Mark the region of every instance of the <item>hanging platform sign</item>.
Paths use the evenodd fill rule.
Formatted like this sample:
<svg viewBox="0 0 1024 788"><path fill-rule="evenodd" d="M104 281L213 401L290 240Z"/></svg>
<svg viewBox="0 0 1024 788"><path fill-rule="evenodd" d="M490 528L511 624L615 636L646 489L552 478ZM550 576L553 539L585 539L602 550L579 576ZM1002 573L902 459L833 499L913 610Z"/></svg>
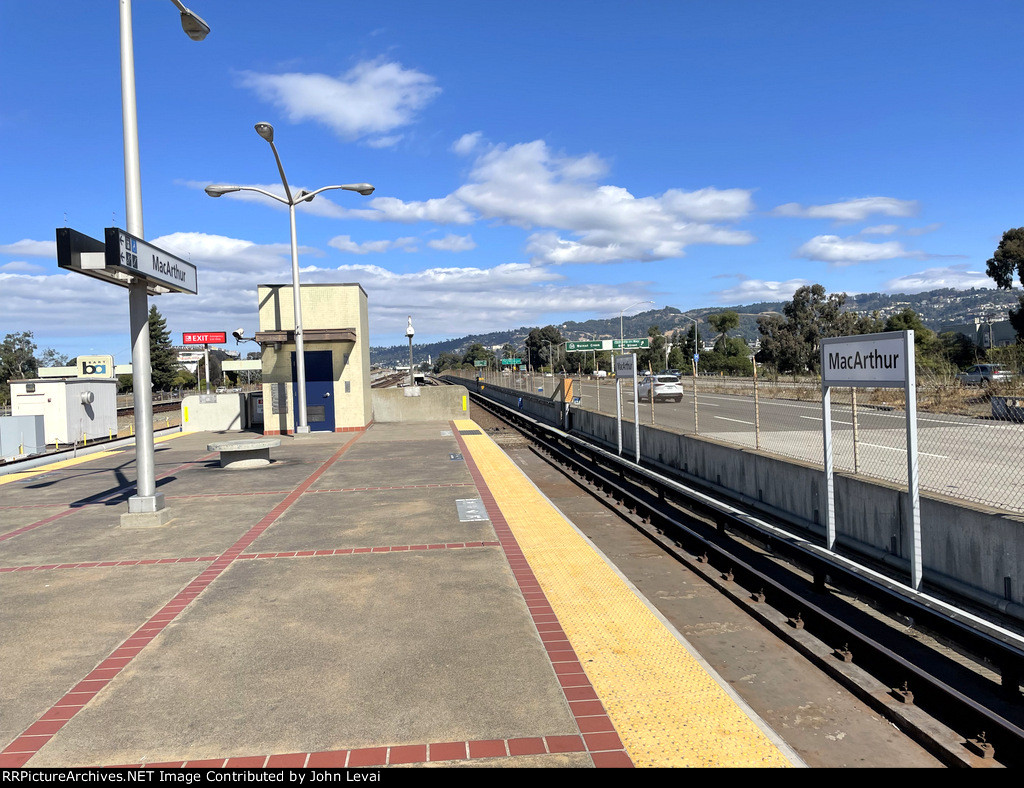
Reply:
<svg viewBox="0 0 1024 788"><path fill-rule="evenodd" d="M157 295L172 292L197 294L197 270L195 266L117 228L105 228L105 239L101 241L69 228L56 228L57 261L60 268L77 272L126 288L137 282L145 283L149 295Z"/></svg>
<svg viewBox="0 0 1024 788"><path fill-rule="evenodd" d="M195 266L148 243L118 228L105 228L106 254L106 268L113 270L122 270L151 284L166 288L168 291L197 294L197 270Z"/></svg>

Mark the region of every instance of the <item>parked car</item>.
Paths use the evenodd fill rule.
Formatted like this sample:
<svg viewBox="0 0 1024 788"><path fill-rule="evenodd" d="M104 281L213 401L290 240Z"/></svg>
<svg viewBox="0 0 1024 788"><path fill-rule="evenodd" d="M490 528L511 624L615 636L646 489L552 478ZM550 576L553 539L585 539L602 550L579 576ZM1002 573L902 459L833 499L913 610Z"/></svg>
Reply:
<svg viewBox="0 0 1024 788"><path fill-rule="evenodd" d="M956 379L964 385L988 385L995 382L1002 382L1011 381L1013 374L1004 368L994 364L980 364L971 366L964 372L957 374Z"/></svg>
<svg viewBox="0 0 1024 788"><path fill-rule="evenodd" d="M651 399L652 391L654 400L673 400L680 403L683 396L683 389L678 377L669 375L646 375L638 385L638 399L647 400Z"/></svg>

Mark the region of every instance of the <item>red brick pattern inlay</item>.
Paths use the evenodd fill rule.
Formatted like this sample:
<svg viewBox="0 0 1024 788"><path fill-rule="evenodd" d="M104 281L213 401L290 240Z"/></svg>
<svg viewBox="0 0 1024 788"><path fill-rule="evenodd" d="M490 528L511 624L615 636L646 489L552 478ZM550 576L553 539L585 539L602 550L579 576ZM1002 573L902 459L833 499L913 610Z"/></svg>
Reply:
<svg viewBox="0 0 1024 788"><path fill-rule="evenodd" d="M590 753L596 767L634 767L599 697L593 688L543 591L466 444L454 423L450 423L466 463L527 606L580 731L586 751ZM510 755L543 754L545 745L550 749L553 740L557 746L573 747L576 736L557 736L540 739L514 739L508 741Z"/></svg>
<svg viewBox="0 0 1024 788"><path fill-rule="evenodd" d="M103 688L196 597L226 569L304 493L347 451L361 435L356 435L319 467L255 525L221 555L213 558L211 565L189 583L151 618L141 626L92 671L88 676L73 687L48 711L43 714L32 726L0 752L0 768L16 768L22 766ZM47 733L29 734L35 725L45 722L61 724L47 727ZM95 562L94 566L116 566L121 562ZM223 766L224 759L201 764L212 766ZM160 476L165 476L180 469L183 465ZM98 674L103 677L89 678Z"/></svg>

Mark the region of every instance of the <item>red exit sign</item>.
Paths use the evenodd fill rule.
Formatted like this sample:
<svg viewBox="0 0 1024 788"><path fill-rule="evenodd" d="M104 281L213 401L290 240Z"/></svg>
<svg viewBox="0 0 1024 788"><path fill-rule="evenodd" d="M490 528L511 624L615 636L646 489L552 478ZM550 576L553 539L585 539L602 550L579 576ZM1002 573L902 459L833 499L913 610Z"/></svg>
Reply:
<svg viewBox="0 0 1024 788"><path fill-rule="evenodd" d="M203 333L183 333L183 344L222 344L226 343L226 332L207 332Z"/></svg>

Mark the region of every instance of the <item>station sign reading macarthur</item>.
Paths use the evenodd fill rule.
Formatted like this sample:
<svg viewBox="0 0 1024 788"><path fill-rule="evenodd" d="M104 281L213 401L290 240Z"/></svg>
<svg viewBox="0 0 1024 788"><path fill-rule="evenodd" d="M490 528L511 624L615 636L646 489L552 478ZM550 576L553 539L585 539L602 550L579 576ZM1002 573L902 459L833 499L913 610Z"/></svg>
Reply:
<svg viewBox="0 0 1024 788"><path fill-rule="evenodd" d="M172 291L197 294L197 270L195 266L148 243L118 228L105 228L105 239L106 268L110 270L120 270Z"/></svg>
<svg viewBox="0 0 1024 788"><path fill-rule="evenodd" d="M823 385L846 387L904 387L908 380L908 339L906 334L910 333L909 342L913 345L913 332L900 331L825 339L821 339L821 364Z"/></svg>

